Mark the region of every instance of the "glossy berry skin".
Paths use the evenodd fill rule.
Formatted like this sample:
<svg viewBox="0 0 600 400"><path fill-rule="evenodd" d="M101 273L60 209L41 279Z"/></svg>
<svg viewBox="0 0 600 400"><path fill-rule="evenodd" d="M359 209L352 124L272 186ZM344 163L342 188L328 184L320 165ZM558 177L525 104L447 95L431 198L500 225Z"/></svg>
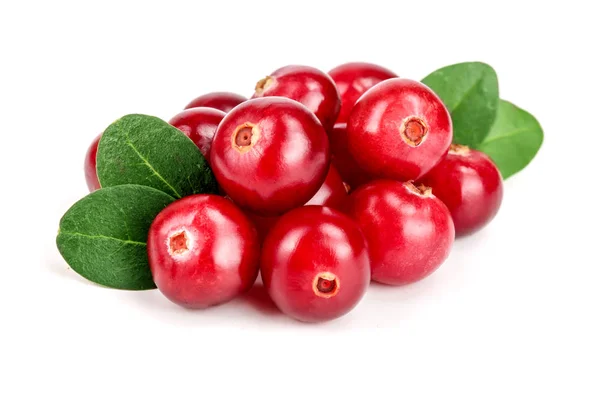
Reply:
<svg viewBox="0 0 600 400"><path fill-rule="evenodd" d="M362 94L381 81L398 77L395 73L383 67L374 64L361 62L352 62L337 66L328 73L334 81L341 97L341 109L338 117L336 123L346 123L348 119L353 106Z"/></svg>
<svg viewBox="0 0 600 400"><path fill-rule="evenodd" d="M233 93L227 92L212 92L198 97L189 103L185 108L186 109L201 107L210 107L227 113L233 108L247 100L246 97Z"/></svg>
<svg viewBox="0 0 600 400"><path fill-rule="evenodd" d="M342 208L347 198L347 186L342 180L339 174L333 165L331 165L324 183L318 191L305 205L316 205L325 206L338 209ZM254 223L262 242L275 224L279 221L280 216L262 216L246 211L248 218Z"/></svg>
<svg viewBox="0 0 600 400"><path fill-rule="evenodd" d="M366 292L370 279L369 260L366 242L358 226L349 218L343 214L330 208L318 206L306 206L294 210L281 217L264 242L261 257L261 274L264 285L271 298L280 310L291 317L307 322L315 322L329 320L340 317L354 308Z"/></svg>
<svg viewBox="0 0 600 400"><path fill-rule="evenodd" d="M446 157L421 180L425 185L432 187L433 192L449 209L453 219L457 236L464 236L475 232L482 228L494 218L500 207L503 195L503 184L501 174L491 159L485 153L459 145L452 145Z"/></svg>
<svg viewBox="0 0 600 400"><path fill-rule="evenodd" d="M204 308L228 301L249 289L257 278L260 247L257 232L252 224L243 213L231 201L216 195L192 195L174 202L161 211L152 224L149 233L147 247L149 263L153 278L159 290L169 299L175 303L188 308Z"/></svg>
<svg viewBox="0 0 600 400"><path fill-rule="evenodd" d="M93 141L88 148L85 156L84 165L84 169L85 177L88 188L90 192L92 192L101 188L101 186L98 179L96 167L96 160L99 141L100 141L102 134L99 134Z"/></svg>
<svg viewBox="0 0 600 400"><path fill-rule="evenodd" d="M264 216L253 213L249 211L245 211L246 216L252 221L254 225L257 230L260 242L263 243L266 237L273 227L277 222L281 216Z"/></svg>
<svg viewBox="0 0 600 400"><path fill-rule="evenodd" d="M297 65L290 65L279 69L257 83L255 92L253 98L272 96L279 96L298 101L315 114L326 130L330 129L334 124L340 110L340 97L334 82L329 75L313 67Z"/></svg>
<svg viewBox="0 0 600 400"><path fill-rule="evenodd" d="M241 207L261 215L279 215L291 209L302 205L312 198L324 181L327 174L330 159L327 135L314 114L297 102L281 97L266 97L248 101L235 108L222 121L218 128L212 144L210 163L220 186L231 199Z"/></svg>
<svg viewBox="0 0 600 400"><path fill-rule="evenodd" d="M352 110L347 128L349 151L363 169L375 177L405 181L418 179L435 166L447 152L452 140L452 124L449 112L436 94L422 83L406 79L394 78L382 82L369 89L358 101Z"/></svg>
<svg viewBox="0 0 600 400"><path fill-rule="evenodd" d="M197 145L204 156L208 158L210 154L210 149L214 135L219 124L226 114L222 111L208 107L198 107L185 110L174 116L168 123L179 129Z"/></svg>
<svg viewBox="0 0 600 400"><path fill-rule="evenodd" d="M333 165L330 165L328 173L324 182L318 191L305 205L316 205L325 206L337 209L341 209L347 198L347 186L342 180L339 174ZM262 241L278 220L280 216L262 216L247 211L246 214L255 225Z"/></svg>
<svg viewBox="0 0 600 400"><path fill-rule="evenodd" d="M344 123L336 123L333 129L329 131L329 136L332 158L332 163L338 171L344 182L348 184L351 190L365 183L369 182L372 178L359 164L350 153L348 148L347 125Z"/></svg>
<svg viewBox="0 0 600 400"><path fill-rule="evenodd" d="M377 180L360 187L349 196L346 211L358 224L362 230L368 243L371 263L372 279L378 282L391 285L401 285L415 282L427 276L437 269L449 255L455 234L452 219L450 213L444 204L432 194L429 188L415 186L411 183L404 183L388 180Z"/></svg>
<svg viewBox="0 0 600 400"><path fill-rule="evenodd" d="M347 186L342 179L336 168L331 164L329 168L328 173L325 180L317 192L305 205L316 205L325 206L337 209L341 208L347 197L348 191Z"/></svg>

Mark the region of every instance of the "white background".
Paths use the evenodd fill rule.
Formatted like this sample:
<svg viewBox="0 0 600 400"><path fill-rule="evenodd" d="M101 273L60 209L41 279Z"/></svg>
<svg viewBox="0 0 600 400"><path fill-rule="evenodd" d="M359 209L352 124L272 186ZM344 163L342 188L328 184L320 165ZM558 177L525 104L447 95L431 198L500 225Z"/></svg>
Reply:
<svg viewBox="0 0 600 400"><path fill-rule="evenodd" d="M5 1L0 6L0 164L2 203L0 225L0 399L275 398L320 398L469 399L599 399L600 282L598 188L599 102L598 19L589 1L570 1L561 6L525 1L469 2L461 1L361 2L281 1L139 2ZM194 97L210 91L225 90L251 95L255 82L280 66L295 63L313 65L326 71L340 63L357 60L382 64L404 77L420 79L436 68L462 61L485 61L497 69L502 96L536 115L545 130L545 143L532 165L506 182L503 207L494 222L478 235L457 241L449 260L429 279L401 289L373 285L362 303L350 315L327 324L311 325L296 323L269 307L257 288L244 298L207 311L189 312L170 303L156 291L126 293L90 285L69 269L53 245L60 216L87 191L81 166L89 141L115 119L127 113L146 113L169 119Z"/></svg>

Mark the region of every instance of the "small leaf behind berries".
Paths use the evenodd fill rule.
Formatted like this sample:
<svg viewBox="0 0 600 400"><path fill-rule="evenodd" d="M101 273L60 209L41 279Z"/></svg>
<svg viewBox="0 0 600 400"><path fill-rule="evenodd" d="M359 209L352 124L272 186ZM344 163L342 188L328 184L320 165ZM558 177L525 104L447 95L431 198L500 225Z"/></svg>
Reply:
<svg viewBox="0 0 600 400"><path fill-rule="evenodd" d="M97 167L98 177L102 187L107 187L125 184L137 184L152 187L177 198L200 193L215 193L217 189L215 178L206 160L196 145L180 131L159 118L147 115L131 114L123 117L112 124L105 130L99 144L97 156Z"/></svg>
<svg viewBox="0 0 600 400"><path fill-rule="evenodd" d="M533 115L507 101L501 99L496 120L489 134L477 148L490 156L496 164L505 179L525 168L536 155L543 142L543 131L540 125Z"/></svg>
<svg viewBox="0 0 600 400"><path fill-rule="evenodd" d="M425 77L422 82L431 88L442 100L451 114L453 125L454 143L475 147L482 142L488 133L495 119L499 100L499 92L497 75L493 68L486 64L478 62L468 62L448 66L440 69Z"/></svg>
<svg viewBox="0 0 600 400"><path fill-rule="evenodd" d="M161 191L140 185L123 185L103 188L88 195L73 205L61 219L59 232L57 238L57 248L70 267L86 279L105 286L119 289L140 290L156 288L148 264L146 245L149 228L156 215L175 199Z"/></svg>

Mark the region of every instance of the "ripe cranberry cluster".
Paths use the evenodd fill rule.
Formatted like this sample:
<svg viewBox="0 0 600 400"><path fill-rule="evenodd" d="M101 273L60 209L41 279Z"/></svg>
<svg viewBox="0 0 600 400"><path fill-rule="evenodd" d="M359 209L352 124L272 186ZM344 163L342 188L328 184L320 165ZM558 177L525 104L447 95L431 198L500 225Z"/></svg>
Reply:
<svg viewBox="0 0 600 400"><path fill-rule="evenodd" d="M208 160L222 194L199 194L183 198L166 207L154 220L148 237L148 257L153 278L160 291L173 302L194 309L223 303L251 288L260 273L268 294L281 311L301 321L321 321L340 317L356 306L365 293L371 280L390 285L404 285L423 279L439 267L449 255L455 236L467 235L480 229L496 215L502 199L502 177L493 162L483 153L452 143L452 122L448 110L432 90L420 82L400 78L387 69L368 63L349 63L336 67L327 74L309 66L287 66L258 81L252 99L229 93L210 93L194 100L169 122L189 137ZM86 176L90 189L98 189L95 164L96 139L86 156Z"/></svg>

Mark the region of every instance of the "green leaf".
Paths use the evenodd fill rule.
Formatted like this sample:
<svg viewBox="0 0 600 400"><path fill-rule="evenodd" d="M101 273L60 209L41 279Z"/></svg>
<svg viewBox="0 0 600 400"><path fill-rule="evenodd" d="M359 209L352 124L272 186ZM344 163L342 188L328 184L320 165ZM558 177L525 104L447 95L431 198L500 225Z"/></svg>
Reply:
<svg viewBox="0 0 600 400"><path fill-rule="evenodd" d="M148 263L146 244L149 228L156 215L175 199L159 190L139 185L123 185L103 188L88 195L73 205L61 219L59 232L57 238L57 247L63 257L73 270L89 280L108 287L121 289L140 290L155 288Z"/></svg>
<svg viewBox="0 0 600 400"><path fill-rule="evenodd" d="M486 64L478 62L467 62L453 65L442 68L425 77L422 82L431 88L442 100L448 109L452 117L454 138L454 143L475 147L482 142L487 135L495 119L499 100L499 93L497 75L493 68Z"/></svg>
<svg viewBox="0 0 600 400"><path fill-rule="evenodd" d="M501 99L496 120L489 134L477 148L490 156L496 164L505 179L525 168L536 155L543 142L543 131L540 125L533 115L507 101Z"/></svg>
<svg viewBox="0 0 600 400"><path fill-rule="evenodd" d="M158 118L145 115L132 114L122 117L107 128L100 141L97 156L97 172L102 187L107 187L125 184L137 184L152 187L177 198L199 193L215 193L217 189L215 178L205 159L196 145L179 130Z"/></svg>

